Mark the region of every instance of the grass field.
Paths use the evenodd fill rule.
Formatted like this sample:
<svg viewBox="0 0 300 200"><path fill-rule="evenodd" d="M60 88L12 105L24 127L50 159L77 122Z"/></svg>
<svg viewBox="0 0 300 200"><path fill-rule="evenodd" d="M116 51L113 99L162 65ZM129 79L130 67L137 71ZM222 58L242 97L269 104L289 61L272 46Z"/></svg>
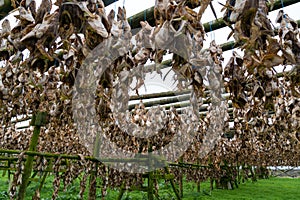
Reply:
<svg viewBox="0 0 300 200"><path fill-rule="evenodd" d="M207 182L201 183L201 191L199 194L196 189L196 184L192 183L184 183L184 200L212 199L219 200L233 200L231 199L248 200L252 199L255 200L289 200L293 199L298 200L300 199L300 178L271 178L269 179L259 180L253 183L250 181L239 185L239 188L232 190L226 190L214 189L210 195L209 188L209 183ZM58 199L61 200L74 200L79 199L78 195L79 191L79 182L77 181L69 186L66 192L60 191ZM167 200L176 199L170 184L166 184L162 181L159 185L159 193L160 199ZM44 186L41 192L41 199L46 200L50 200L53 192L51 176ZM5 200L9 199L7 191L8 191L9 184L6 177L0 177L0 200ZM127 192L124 194L122 199L131 200L140 200L147 199L147 193L135 191L136 192ZM28 188L26 200L31 200L33 194L38 185L39 184L33 182ZM120 192L116 189L109 189L106 199L115 200ZM99 188L97 196L101 200L101 193ZM87 200L87 191L85 194Z"/></svg>

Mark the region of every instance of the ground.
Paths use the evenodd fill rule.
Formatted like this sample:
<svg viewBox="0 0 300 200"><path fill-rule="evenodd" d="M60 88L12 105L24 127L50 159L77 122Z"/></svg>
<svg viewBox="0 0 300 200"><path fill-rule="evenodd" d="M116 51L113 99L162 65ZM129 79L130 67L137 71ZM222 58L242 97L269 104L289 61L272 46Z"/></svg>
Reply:
<svg viewBox="0 0 300 200"><path fill-rule="evenodd" d="M238 189L230 190L222 190L216 189L209 193L209 183L207 182L201 183L201 192L198 194L195 183L190 183L184 182L184 200L212 199L217 200L235 199L254 200L283 200L287 199L291 200L293 199L297 200L300 199L300 178L290 178L274 177L269 179L259 180L253 183L250 181L240 184ZM79 186L79 180L69 186L66 193L60 190L58 200L75 200L79 199L78 194L80 189ZM176 199L170 184L165 184L162 180L159 184L159 195L161 200L169 200ZM134 200L140 200L147 199L147 194L143 192L126 192L121 199ZM50 177L41 192L41 199L50 200L52 195L52 178ZM9 199L7 195L8 184L7 177L0 177L0 200L5 200ZM30 200L35 190L38 186L37 183L33 183L29 186L26 199ZM106 198L107 199L115 200L120 192L116 189L110 189ZM101 200L101 192L98 188L97 197ZM87 196L87 191L85 194L85 199Z"/></svg>

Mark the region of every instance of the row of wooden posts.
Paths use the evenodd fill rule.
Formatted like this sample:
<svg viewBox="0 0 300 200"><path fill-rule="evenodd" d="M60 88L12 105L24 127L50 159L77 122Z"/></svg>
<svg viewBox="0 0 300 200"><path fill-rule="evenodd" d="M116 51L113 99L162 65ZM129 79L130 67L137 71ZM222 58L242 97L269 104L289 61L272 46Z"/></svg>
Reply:
<svg viewBox="0 0 300 200"><path fill-rule="evenodd" d="M34 177L37 173L33 168L34 162L34 158L36 157L57 158L75 160L80 160L81 156L75 155L58 154L37 152L37 148L39 135L41 127L46 125L48 120L47 113L41 112L33 116L30 125L35 127L34 128L33 134L30 142L28 151L24 152L26 156L24 170L22 178L22 182L20 186L19 185L18 199L21 200L25 199L26 194L26 190L30 182ZM174 193L177 199L181 199L183 196L183 178L181 175L179 182L179 190L174 180L174 175L170 171L170 167L189 168L197 169L202 168L210 168L214 166L204 166L196 164L190 163L183 163L179 161L178 163L169 163L163 168L164 172L162 175L160 170L150 172L143 174L143 177L147 179L147 186L133 187L129 188L129 189L122 186L120 189L120 193L118 199L121 199L123 195L126 190L132 191L133 190L146 191L148 194L148 199L154 199L154 197L158 195L154 188L154 184L160 180L164 180L171 183L172 188ZM21 151L15 150L8 150L0 149L0 155L6 155L5 157L0 156L0 161L3 161L7 162L7 167L3 166L0 166L0 170L8 171L8 177L10 177L11 171L15 170L11 166L11 164L16 162L19 159L15 157L9 157L8 155L16 155L21 153ZM237 182L239 178L238 178L233 182L225 177L218 180L211 179L211 191L213 188L213 182L216 181L217 187L227 188L228 183L231 187L238 186ZM47 174L53 172L52 168L48 167L47 168L44 175L40 184L41 189L46 179ZM122 162L131 162L135 161L142 162L148 162L148 160L138 159L139 160L129 159L122 159ZM87 160L98 163L103 162L93 157L85 157L85 160ZM225 168L228 172L227 176L231 176L230 172L233 167L230 167L225 165L219 167ZM120 162L120 160L116 159L109 159L104 162ZM197 189L200 193L200 182L197 182ZM252 168L250 168L251 173L253 174ZM241 166L237 166L238 168Z"/></svg>

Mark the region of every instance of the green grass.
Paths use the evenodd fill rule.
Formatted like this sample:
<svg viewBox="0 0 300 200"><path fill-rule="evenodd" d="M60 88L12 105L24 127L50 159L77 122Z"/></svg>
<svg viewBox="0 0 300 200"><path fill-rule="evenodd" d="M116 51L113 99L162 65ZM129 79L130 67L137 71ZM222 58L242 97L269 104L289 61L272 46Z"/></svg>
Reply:
<svg viewBox="0 0 300 200"><path fill-rule="evenodd" d="M211 196L203 196L203 193L197 197L197 194L188 194L186 190L184 197L187 197L184 199L220 199L224 200L228 199L251 200L281 200L300 199L300 179L282 178L272 178L268 179L260 180L253 183L249 181L243 184L240 184L238 189L230 190L223 190L217 189L213 190ZM203 189L209 191L208 186L204 184ZM191 196L195 195L195 197Z"/></svg>
<svg viewBox="0 0 300 200"><path fill-rule="evenodd" d="M184 200L212 199L219 200L233 199L246 200L285 200L289 200L293 199L298 200L300 199L300 178L271 178L269 179L259 180L253 183L250 181L239 185L239 188L232 190L226 190L214 189L210 195L208 182L201 183L201 191L199 194L196 190L196 184L189 182L184 182ZM74 200L79 199L78 195L80 188L78 179L68 187L66 192L62 192L62 186L57 200ZM159 193L160 199L169 200L176 199L170 184L165 184L162 180L159 184ZM41 199L50 200L53 192L52 185L53 176L50 176L43 188L41 194ZM132 191L134 192L125 192L122 199L131 200L140 200L147 199L147 192ZM9 185L6 177L0 177L0 200L5 200L9 199L7 193ZM34 182L28 187L26 200L30 200L35 191L38 186L38 182ZM109 189L106 199L115 200L120 192L116 189ZM101 199L101 192L98 188L97 195L97 199ZM85 195L85 199L87 199L87 189Z"/></svg>

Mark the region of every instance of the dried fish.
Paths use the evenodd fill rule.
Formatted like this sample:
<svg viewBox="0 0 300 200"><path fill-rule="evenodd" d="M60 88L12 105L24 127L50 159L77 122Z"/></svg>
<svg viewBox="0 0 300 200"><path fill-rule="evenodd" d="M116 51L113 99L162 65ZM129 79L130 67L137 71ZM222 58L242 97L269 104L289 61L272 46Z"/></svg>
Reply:
<svg viewBox="0 0 300 200"><path fill-rule="evenodd" d="M19 7L19 15L15 15L15 17L20 20L22 21L20 22L25 24L24 25L28 24L29 23L33 23L35 21L30 11L25 9L24 7Z"/></svg>

